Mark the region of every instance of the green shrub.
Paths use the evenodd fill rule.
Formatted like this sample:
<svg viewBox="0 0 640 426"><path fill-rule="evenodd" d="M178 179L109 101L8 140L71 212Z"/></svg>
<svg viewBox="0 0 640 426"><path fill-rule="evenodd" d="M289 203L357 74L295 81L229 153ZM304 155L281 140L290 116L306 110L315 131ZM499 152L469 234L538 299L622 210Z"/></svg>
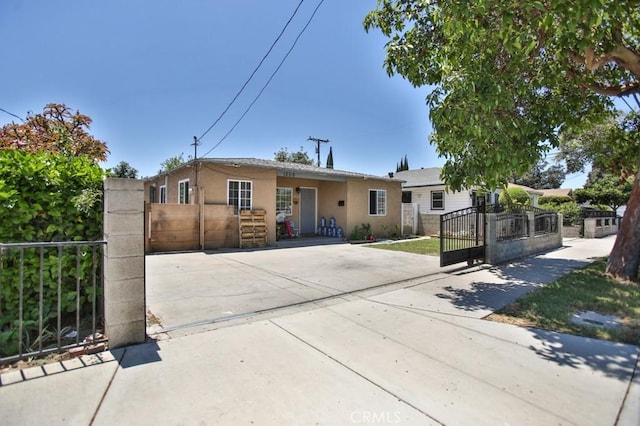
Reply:
<svg viewBox="0 0 640 426"><path fill-rule="evenodd" d="M543 196L538 199L538 202L540 205L545 204L551 204L558 205L566 203L570 203L574 201L570 196L566 195L552 195L550 196Z"/></svg>
<svg viewBox="0 0 640 426"><path fill-rule="evenodd" d="M523 189L518 187L510 187L500 193L499 198L499 204L504 205L525 205L530 204L530 197L528 193Z"/></svg>
<svg viewBox="0 0 640 426"><path fill-rule="evenodd" d="M360 226L356 225L350 235L349 239L353 241L368 240L375 239L373 232L372 227L369 223L364 223Z"/></svg>
<svg viewBox="0 0 640 426"><path fill-rule="evenodd" d="M563 215L563 226L572 226L577 225L581 223L581 208L577 203L573 202L564 202L566 203L556 204L549 203L545 204L540 204L539 207L545 210L550 210L559 213Z"/></svg>
<svg viewBox="0 0 640 426"><path fill-rule="evenodd" d="M58 154L40 153L30 153L14 150L0 151L0 210L2 214L0 225L0 242L93 241L102 239L102 186L103 172L98 165L84 157L65 157ZM21 261L19 249L9 249L2 252L0 267L0 357L16 353L18 337L20 264L23 263L23 337L26 342L37 340L39 303L40 271L40 255L37 249L25 249ZM58 300L57 289L59 279L62 285L61 310L65 315L76 311L76 284L78 277L86 290L81 290L81 310L92 305L85 303L93 299L92 288L89 284L92 271L92 257L85 248L78 255L76 247L65 249L59 253L57 248L46 249L42 267L44 320L49 331L55 326ZM58 277L58 262L62 265L63 276Z"/></svg>

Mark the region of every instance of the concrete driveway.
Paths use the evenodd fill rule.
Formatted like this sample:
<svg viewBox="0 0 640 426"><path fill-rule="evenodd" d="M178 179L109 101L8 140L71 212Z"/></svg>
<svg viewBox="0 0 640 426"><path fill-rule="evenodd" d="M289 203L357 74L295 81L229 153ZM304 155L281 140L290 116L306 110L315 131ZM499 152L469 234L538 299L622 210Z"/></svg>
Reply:
<svg viewBox="0 0 640 426"><path fill-rule="evenodd" d="M146 259L146 287L148 316L154 319L148 323L149 333L214 322L222 318L240 316L280 307L289 306L315 300L324 300L371 287L382 287L417 280L439 273L439 259L435 257L375 249L359 245L344 244L314 245L291 247L283 248L252 250L238 250L148 255Z"/></svg>

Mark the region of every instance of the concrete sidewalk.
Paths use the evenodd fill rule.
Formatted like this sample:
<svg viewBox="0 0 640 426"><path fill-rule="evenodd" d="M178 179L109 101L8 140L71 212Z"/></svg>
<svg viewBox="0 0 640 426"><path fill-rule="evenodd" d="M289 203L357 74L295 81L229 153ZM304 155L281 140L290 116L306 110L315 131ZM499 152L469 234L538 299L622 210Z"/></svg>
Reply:
<svg viewBox="0 0 640 426"><path fill-rule="evenodd" d="M57 366L45 377L45 369L25 370L21 377L1 377L0 400L1 424L99 424L196 424L200 425L273 424L417 424L475 425L480 424L544 425L551 424L597 425L640 425L640 379L636 370L640 351L637 347L490 322L481 318L530 290L611 251L612 237L596 241L574 240L559 250L500 267L479 267L468 270L434 270L433 274L394 286L353 293L330 300L202 328L160 340L112 351L101 360L91 356L84 360L98 365L81 366L81 359L68 363L68 372Z"/></svg>

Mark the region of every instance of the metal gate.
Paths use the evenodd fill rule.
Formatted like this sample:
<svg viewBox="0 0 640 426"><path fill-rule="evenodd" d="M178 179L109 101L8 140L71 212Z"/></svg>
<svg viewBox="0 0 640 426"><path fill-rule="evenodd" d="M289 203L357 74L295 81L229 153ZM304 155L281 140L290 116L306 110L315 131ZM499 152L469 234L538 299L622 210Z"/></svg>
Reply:
<svg viewBox="0 0 640 426"><path fill-rule="evenodd" d="M440 265L441 267L466 261L471 266L475 260L480 259L484 261L485 251L485 230L486 226L485 213L485 203L478 206L462 209L441 215L440 220Z"/></svg>

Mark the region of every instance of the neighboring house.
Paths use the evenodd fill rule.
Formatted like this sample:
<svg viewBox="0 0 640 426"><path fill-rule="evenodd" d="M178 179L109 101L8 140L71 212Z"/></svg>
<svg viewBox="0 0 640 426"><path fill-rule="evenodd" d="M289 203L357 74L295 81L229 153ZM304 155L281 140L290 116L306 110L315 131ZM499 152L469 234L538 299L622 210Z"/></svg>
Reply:
<svg viewBox="0 0 640 426"><path fill-rule="evenodd" d="M335 218L335 225L342 228L344 237L348 237L355 227L368 223L377 234L383 229L394 230L400 225L402 181L396 178L383 177L300 164L250 158L204 158L191 161L173 170L145 180L145 198L149 204L147 251L157 251L230 247L239 247L238 210L265 210L267 227L266 244L273 244L277 238L277 222L287 218L293 221L299 235L316 235L323 217L328 227L331 218Z"/></svg>
<svg viewBox="0 0 640 426"><path fill-rule="evenodd" d="M543 194L542 196L546 197L553 196L567 196L571 198L573 198L573 189L569 188L560 188L556 189L544 189L540 190Z"/></svg>
<svg viewBox="0 0 640 426"><path fill-rule="evenodd" d="M441 177L441 168L433 167L397 172L395 177L404 181L402 188L402 204L412 204L414 207L413 211L419 215L419 226L418 233L429 235L435 235L439 233L439 221L442 214L474 206L484 197L485 202L491 204L497 203L501 190L484 194L475 188L455 192L448 189ZM537 199L543 193L520 185L509 184L509 187L521 187L529 193L533 206L538 206ZM406 217L405 223L410 220Z"/></svg>

